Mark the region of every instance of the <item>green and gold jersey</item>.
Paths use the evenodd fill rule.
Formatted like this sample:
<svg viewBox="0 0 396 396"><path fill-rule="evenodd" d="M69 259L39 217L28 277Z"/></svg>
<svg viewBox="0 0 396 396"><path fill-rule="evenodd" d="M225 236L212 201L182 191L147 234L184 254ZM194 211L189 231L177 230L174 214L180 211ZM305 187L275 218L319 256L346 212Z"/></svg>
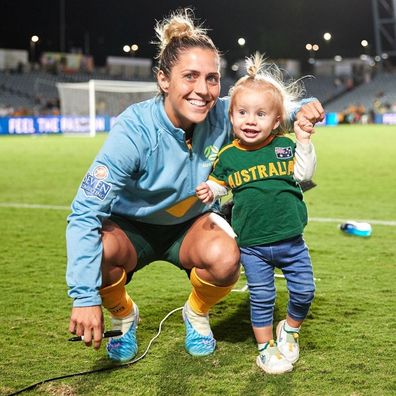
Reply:
<svg viewBox="0 0 396 396"><path fill-rule="evenodd" d="M270 136L260 147L251 147L243 146L236 140L221 149L213 170L210 179L232 190L234 203L232 215L232 225L236 233L239 246L244 247L276 242L296 236L301 234L307 222L307 212L300 186L294 179L294 164L295 144L290 138L283 136L274 137Z"/></svg>

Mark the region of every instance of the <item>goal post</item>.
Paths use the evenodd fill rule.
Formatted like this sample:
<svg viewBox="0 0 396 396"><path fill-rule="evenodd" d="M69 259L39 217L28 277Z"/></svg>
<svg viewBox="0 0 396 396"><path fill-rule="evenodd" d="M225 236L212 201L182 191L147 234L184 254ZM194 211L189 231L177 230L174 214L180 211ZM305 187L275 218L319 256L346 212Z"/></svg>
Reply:
<svg viewBox="0 0 396 396"><path fill-rule="evenodd" d="M117 116L130 105L153 97L158 93L157 84L154 82L130 81L106 80L89 80L88 82L66 83L57 83L60 100L60 108L62 117L66 120L62 128L64 133L76 133L86 135L95 136L98 129L100 130L101 118L106 117L112 118ZM66 122L77 117L81 122L81 124L85 124L85 128L83 127L77 131L73 129L73 122Z"/></svg>

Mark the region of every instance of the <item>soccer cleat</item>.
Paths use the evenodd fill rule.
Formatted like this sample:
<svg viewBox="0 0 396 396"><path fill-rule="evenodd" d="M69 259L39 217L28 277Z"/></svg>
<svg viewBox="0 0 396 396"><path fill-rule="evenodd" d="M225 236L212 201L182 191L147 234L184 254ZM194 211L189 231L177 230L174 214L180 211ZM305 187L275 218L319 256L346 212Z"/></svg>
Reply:
<svg viewBox="0 0 396 396"><path fill-rule="evenodd" d="M213 333L210 331L208 335L203 335L198 332L193 326L190 321L188 311L192 309L187 306L188 302L184 306L182 313L185 324L186 333L185 342L185 347L188 353L193 356L205 356L213 353L215 349L216 345L216 341L213 336ZM201 316L201 320L206 322L207 320L206 326L209 327L209 319L208 315L206 316Z"/></svg>
<svg viewBox="0 0 396 396"><path fill-rule="evenodd" d="M286 331L284 326L287 320L283 320L278 323L276 331L277 337L277 343L280 353L292 364L296 362L299 358L299 340L298 342L299 334L296 332L290 332Z"/></svg>
<svg viewBox="0 0 396 396"><path fill-rule="evenodd" d="M293 365L283 357L280 353L275 341L273 340L269 340L261 351L256 360L257 365L265 372L269 374L281 374L292 371Z"/></svg>
<svg viewBox="0 0 396 396"><path fill-rule="evenodd" d="M124 318L112 318L112 330L119 330L123 331L123 335L121 336L111 338L106 347L109 358L114 361L123 362L131 360L137 354L138 347L136 335L136 331L139 320L139 311L137 306L134 302L133 306L134 310L133 313Z"/></svg>

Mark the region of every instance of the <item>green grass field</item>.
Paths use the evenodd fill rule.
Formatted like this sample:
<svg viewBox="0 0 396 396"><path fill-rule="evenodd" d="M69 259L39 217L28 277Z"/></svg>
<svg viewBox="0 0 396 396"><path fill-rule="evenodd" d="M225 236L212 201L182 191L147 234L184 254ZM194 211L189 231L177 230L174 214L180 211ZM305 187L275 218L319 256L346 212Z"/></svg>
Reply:
<svg viewBox="0 0 396 396"><path fill-rule="evenodd" d="M179 310L164 323L162 332L145 358L133 365L120 369L55 381L44 384L26 393L48 395L281 395L396 395L396 320L395 278L396 263L396 127L378 126L340 126L333 128L318 128L314 138L318 159L318 168L314 180L319 186L305 194L311 220L306 229L305 237L310 248L317 281L316 297L301 334L301 357L292 373L279 376L266 375L255 366L256 349L249 321L248 293L232 293L214 308L211 317L212 328L218 341L218 348L212 356L201 358L190 357L184 350L184 327ZM0 329L0 395L8 395L31 384L53 377L112 366L107 359L104 347L97 352L84 347L81 343L68 343L68 324L71 304L65 283L65 232L67 209L89 164L105 139L103 135L93 139L52 136L0 137L0 214L1 222L0 245L1 312ZM158 262L137 273L128 289L139 306L142 319L138 329L139 356L156 333L160 321L170 311L184 304L190 289L189 283L184 273L169 264ZM348 236L338 231L339 220L372 220L373 233L370 238ZM274 321L284 318L288 294L283 279L277 279L278 297ZM242 277L238 287L245 285Z"/></svg>

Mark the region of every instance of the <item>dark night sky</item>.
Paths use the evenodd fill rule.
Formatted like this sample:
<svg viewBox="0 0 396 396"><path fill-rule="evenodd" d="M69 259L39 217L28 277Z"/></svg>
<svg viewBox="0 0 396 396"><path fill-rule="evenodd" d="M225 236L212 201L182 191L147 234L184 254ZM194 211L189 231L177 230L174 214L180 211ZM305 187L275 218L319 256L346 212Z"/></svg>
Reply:
<svg viewBox="0 0 396 396"><path fill-rule="evenodd" d="M138 1L134 0L64 0L66 25L66 50L79 46L83 51L88 48L98 64L104 63L106 55L123 55L122 45L135 43L139 45L138 57L154 57L155 47L149 43L155 38L153 28L156 19L160 19L179 6L193 6L197 17L201 19L206 27L211 29L211 36L219 48L230 61L258 50L273 58L292 58L305 60L308 56L305 46L307 42L320 44L319 58L328 58L338 54L344 57L354 57L362 54L361 39L367 39L371 45L369 51L373 52L373 24L371 0L203 0L199 1L149 0ZM61 0L1 0L0 48L29 49L29 39L34 33L40 37L36 52L47 51L59 51L60 47L59 11ZM247 42L243 53L237 42L237 37L245 37ZM334 38L327 44L321 36L327 31L331 32Z"/></svg>

